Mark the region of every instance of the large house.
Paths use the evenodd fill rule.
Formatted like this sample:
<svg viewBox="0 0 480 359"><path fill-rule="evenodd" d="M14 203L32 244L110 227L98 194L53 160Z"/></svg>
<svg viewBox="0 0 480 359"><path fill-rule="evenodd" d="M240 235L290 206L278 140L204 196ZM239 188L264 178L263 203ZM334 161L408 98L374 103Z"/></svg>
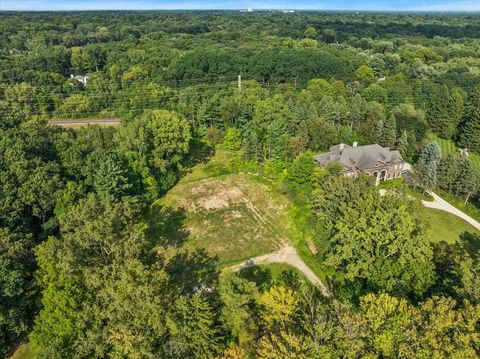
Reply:
<svg viewBox="0 0 480 359"><path fill-rule="evenodd" d="M331 162L338 163L343 169L345 176L356 176L361 173L364 173L375 177L377 184L383 180L387 180L401 177L404 171L408 169L409 165L405 162L397 150L391 150L387 147L383 147L377 144L358 146L355 141L352 146L345 144L334 145L330 148L330 152L313 156L315 161L323 167Z"/></svg>

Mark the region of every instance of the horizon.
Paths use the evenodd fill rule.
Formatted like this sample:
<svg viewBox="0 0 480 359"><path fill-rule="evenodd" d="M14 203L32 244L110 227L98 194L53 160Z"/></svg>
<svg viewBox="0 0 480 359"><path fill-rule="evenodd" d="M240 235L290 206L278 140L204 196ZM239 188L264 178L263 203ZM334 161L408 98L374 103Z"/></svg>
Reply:
<svg viewBox="0 0 480 359"><path fill-rule="evenodd" d="M14 0L0 0L0 11L33 11L37 12L46 11L52 12L73 11L195 11L237 11L249 9L256 11L270 11L281 10L310 11L379 12L450 12L455 13L480 11L480 1L472 0L452 0L448 1L442 0L412 1L413 0L375 1L339 0L335 1L329 0L318 2L310 0L296 1L291 0L271 1L259 1L245 0L241 1L225 0L210 0L206 2L187 0L174 1L168 0L135 0L131 1L119 0L107 0L100 2L92 0L47 0L43 1L33 0L20 1Z"/></svg>

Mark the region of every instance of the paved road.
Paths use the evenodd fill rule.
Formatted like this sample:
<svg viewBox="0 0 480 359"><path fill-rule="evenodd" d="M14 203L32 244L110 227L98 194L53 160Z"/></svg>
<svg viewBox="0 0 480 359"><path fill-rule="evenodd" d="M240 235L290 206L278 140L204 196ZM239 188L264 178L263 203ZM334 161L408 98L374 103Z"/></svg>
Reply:
<svg viewBox="0 0 480 359"><path fill-rule="evenodd" d="M111 126L117 126L121 123L119 119L113 118L106 118L102 119L93 119L71 120L51 120L47 122L52 125L56 125L62 127L82 127L90 125Z"/></svg>
<svg viewBox="0 0 480 359"><path fill-rule="evenodd" d="M274 263L286 263L296 268L302 272L310 282L318 288L322 293L322 294L328 298L333 298L333 295L317 276L300 257L292 246L286 246L278 251L249 259L244 262L229 268L228 269L236 271L256 265Z"/></svg>
<svg viewBox="0 0 480 359"><path fill-rule="evenodd" d="M435 200L431 202L422 200L422 204L426 207L430 208L439 209L448 212L457 216L463 219L469 223L473 226L480 230L480 223L474 219L458 209L449 203L433 192L429 192Z"/></svg>

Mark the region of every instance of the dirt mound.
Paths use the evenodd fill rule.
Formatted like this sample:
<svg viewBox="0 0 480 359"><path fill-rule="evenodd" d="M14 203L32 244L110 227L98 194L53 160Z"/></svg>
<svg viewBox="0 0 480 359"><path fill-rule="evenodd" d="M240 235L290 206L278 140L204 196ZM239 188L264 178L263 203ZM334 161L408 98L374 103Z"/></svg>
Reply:
<svg viewBox="0 0 480 359"><path fill-rule="evenodd" d="M241 189L235 186L229 184L223 181L211 180L200 184L192 189L192 201L191 205L195 211L202 210L217 210L227 208L242 202L245 196Z"/></svg>

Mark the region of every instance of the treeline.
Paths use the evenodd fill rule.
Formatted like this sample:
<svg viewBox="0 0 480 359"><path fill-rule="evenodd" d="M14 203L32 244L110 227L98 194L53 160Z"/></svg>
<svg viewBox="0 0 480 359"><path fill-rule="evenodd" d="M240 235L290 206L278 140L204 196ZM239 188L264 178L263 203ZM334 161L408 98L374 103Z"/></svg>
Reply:
<svg viewBox="0 0 480 359"><path fill-rule="evenodd" d="M78 246L71 255L82 262L96 261L93 256L97 253L104 260L111 256L117 238L111 236L112 244L105 236L119 230L124 222L137 228L137 234L131 233L130 251L143 230L141 225L133 221L144 206L157 198L174 184L185 156L188 152L191 135L189 123L176 113L163 110L158 110L145 113L126 124L118 131L111 128L89 127L77 131L48 126L45 122L32 120L23 122L15 126L9 126L7 121L2 122L4 128L0 129L0 194L2 199L0 207L0 318L0 354L5 355L8 348L28 332L38 308L39 285L44 285L45 292L42 301L48 307L48 302L53 305L52 310L58 310L63 299L66 311L71 297L60 298L62 291L55 291L43 280L34 283L33 272L42 260L46 270L57 261L54 257L59 253L53 246L60 243L55 235L83 227L87 231L84 238L87 242L77 242ZM78 288L73 285L78 278L78 268L64 276L56 270L50 274L58 276L54 283L64 290ZM81 210L77 205L88 198L91 208L84 208L83 216L93 216L101 221L110 221L98 232L100 227L92 229L90 219L74 213ZM89 234L93 234L101 241L96 244L90 241ZM61 331L66 329L67 324L59 318ZM36 247L43 241L45 248L41 250ZM53 262L46 262L40 258L49 257ZM77 252L82 248L91 254ZM108 210L112 210L110 219L106 214ZM49 317L48 321L53 323L56 319ZM62 357L59 351L56 356Z"/></svg>

